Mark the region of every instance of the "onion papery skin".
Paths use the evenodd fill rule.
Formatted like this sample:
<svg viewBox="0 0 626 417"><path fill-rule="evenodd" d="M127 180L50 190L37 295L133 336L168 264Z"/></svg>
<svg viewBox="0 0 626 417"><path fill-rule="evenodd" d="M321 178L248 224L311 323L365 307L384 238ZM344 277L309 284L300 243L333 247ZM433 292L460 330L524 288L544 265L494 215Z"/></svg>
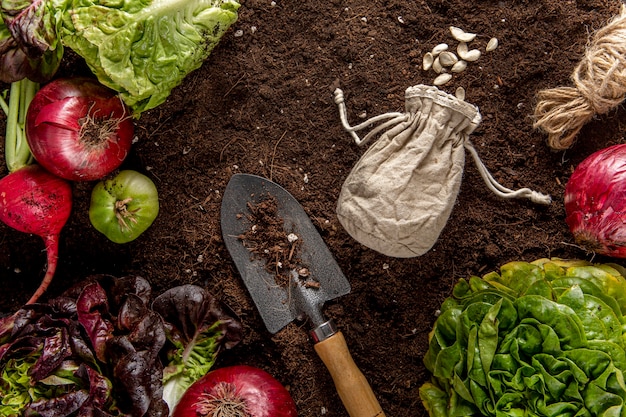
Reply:
<svg viewBox="0 0 626 417"><path fill-rule="evenodd" d="M566 222L575 238L576 242L587 250L599 254L619 258L626 258L626 144L619 144L595 152L578 165L569 179L565 189L564 200L566 215Z"/></svg>
<svg viewBox="0 0 626 417"><path fill-rule="evenodd" d="M264 370L246 365L235 365L214 370L208 373L198 380L187 389L174 409L172 417L210 417L214 414L204 412L207 398L218 399L223 396L225 386L232 388L233 392L236 397L235 401L244 403L240 409L246 409L244 413L238 412L231 415L227 414L223 417L297 417L297 412L295 404L290 394L283 385Z"/></svg>
<svg viewBox="0 0 626 417"><path fill-rule="evenodd" d="M134 130L134 125L130 111L116 93L92 79L78 77L55 80L41 88L34 97L27 112L26 127L26 137L33 156L41 166L59 177L73 181L88 181L100 179L118 168L130 152Z"/></svg>

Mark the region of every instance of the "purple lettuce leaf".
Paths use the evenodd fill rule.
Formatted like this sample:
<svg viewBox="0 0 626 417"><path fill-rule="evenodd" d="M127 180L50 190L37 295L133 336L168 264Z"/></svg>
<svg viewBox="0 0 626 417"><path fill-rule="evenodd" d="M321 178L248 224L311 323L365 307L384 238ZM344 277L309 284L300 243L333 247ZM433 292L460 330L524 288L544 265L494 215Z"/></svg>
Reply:
<svg viewBox="0 0 626 417"><path fill-rule="evenodd" d="M63 47L58 34L58 13L64 6L64 1L44 0L3 0L1 12L2 21L0 29L0 80L6 82L14 82L26 78L36 82L44 82L50 80L57 70L63 55Z"/></svg>
<svg viewBox="0 0 626 417"><path fill-rule="evenodd" d="M183 379L188 382L212 366L218 353L237 344L242 336L242 327L236 315L203 288L191 285L172 288L153 300L151 287L147 280L136 276L117 278L107 275L93 275L47 303L27 305L8 317L0 318L0 374L10 376L0 380L0 397L13 396L9 406L0 403L0 415L14 415L52 417L168 417L170 408L165 400L164 363L169 370L176 369L176 385ZM207 359L197 363L198 353Z"/></svg>
<svg viewBox="0 0 626 417"><path fill-rule="evenodd" d="M165 319L168 341L166 365L163 376L164 384L164 399L172 410L189 386L208 372L213 366L220 351L234 347L242 339L242 325L236 315L225 305L203 288L195 285L182 285L166 291L155 299L152 308Z"/></svg>

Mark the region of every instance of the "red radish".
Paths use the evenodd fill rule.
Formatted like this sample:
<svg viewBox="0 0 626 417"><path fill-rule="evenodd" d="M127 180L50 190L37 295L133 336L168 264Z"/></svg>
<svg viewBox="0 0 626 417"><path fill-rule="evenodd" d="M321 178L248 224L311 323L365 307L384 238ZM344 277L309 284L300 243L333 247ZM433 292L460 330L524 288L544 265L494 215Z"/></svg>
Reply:
<svg viewBox="0 0 626 417"><path fill-rule="evenodd" d="M564 198L566 214L566 222L575 238L576 242L588 250L600 254L620 258L626 258L626 144L620 144L603 149L592 154L576 167L566 186Z"/></svg>
<svg viewBox="0 0 626 417"><path fill-rule="evenodd" d="M88 181L100 179L119 167L130 151L134 129L131 113L116 93L92 79L79 77L55 80L46 85L37 92L28 108L26 122L26 137L32 153L37 162L49 171L62 178L75 181Z"/></svg>
<svg viewBox="0 0 626 417"><path fill-rule="evenodd" d="M58 250L60 233L70 215L72 204L72 192L70 184L66 181L51 174L37 165L28 165L0 179L0 221L21 232L35 234L41 237L44 241L47 253L47 271L39 287L30 299L27 304L35 303L48 287L55 273L58 259Z"/></svg>
<svg viewBox="0 0 626 417"><path fill-rule="evenodd" d="M297 417L297 411L293 399L284 386L268 373L258 368L245 365L236 365L211 371L195 382L186 390L173 412L172 417L211 417L215 416L228 417Z"/></svg>

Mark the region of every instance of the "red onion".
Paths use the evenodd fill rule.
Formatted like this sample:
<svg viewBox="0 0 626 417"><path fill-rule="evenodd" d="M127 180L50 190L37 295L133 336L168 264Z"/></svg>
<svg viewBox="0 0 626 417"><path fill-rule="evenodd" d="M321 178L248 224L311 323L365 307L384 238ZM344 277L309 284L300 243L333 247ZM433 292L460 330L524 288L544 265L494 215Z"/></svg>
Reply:
<svg viewBox="0 0 626 417"><path fill-rule="evenodd" d="M626 144L620 144L603 149L592 154L576 167L566 186L564 198L566 217L566 221L577 243L589 251L604 255L620 258L626 258Z"/></svg>
<svg viewBox="0 0 626 417"><path fill-rule="evenodd" d="M0 180L0 221L21 232L35 234L43 238L47 253L47 271L39 287L27 303L34 303L45 291L51 282L56 270L58 257L59 235L69 217L72 206L72 191L69 183L51 174L37 165L29 165L11 173Z"/></svg>
<svg viewBox="0 0 626 417"><path fill-rule="evenodd" d="M53 81L39 90L33 99L28 109L26 123L26 137L32 153L39 164L59 177L75 181L87 181L100 179L120 166L126 157L131 147L134 127L130 112L118 96L111 90L91 79L85 78L68 78Z"/></svg>
<svg viewBox="0 0 626 417"><path fill-rule="evenodd" d="M236 365L211 371L191 385L184 394L173 412L172 417L211 417L215 416L232 417L297 417L297 412L294 401L285 387L268 373L260 369L244 365Z"/></svg>

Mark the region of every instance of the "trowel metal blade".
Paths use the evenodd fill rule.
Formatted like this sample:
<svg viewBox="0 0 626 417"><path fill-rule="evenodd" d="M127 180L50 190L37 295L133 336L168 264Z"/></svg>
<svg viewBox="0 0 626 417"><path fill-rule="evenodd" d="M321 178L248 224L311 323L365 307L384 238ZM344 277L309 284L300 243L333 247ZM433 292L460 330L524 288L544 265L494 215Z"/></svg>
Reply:
<svg viewBox="0 0 626 417"><path fill-rule="evenodd" d="M300 204L292 195L279 185L265 178L249 174L234 174L224 191L221 209L221 228L224 242L269 332L276 333L292 321L307 316L316 326L324 320L321 311L325 302L350 292L350 284L312 222ZM283 220L285 233L293 233L301 239L299 257L319 286L312 287L306 286L293 276L288 285L281 286L277 284L275 275L266 271L264 259L255 259L252 254L243 244L240 237L249 231L252 226L249 217L249 204L256 205L269 197L274 197L277 203L277 213Z"/></svg>

